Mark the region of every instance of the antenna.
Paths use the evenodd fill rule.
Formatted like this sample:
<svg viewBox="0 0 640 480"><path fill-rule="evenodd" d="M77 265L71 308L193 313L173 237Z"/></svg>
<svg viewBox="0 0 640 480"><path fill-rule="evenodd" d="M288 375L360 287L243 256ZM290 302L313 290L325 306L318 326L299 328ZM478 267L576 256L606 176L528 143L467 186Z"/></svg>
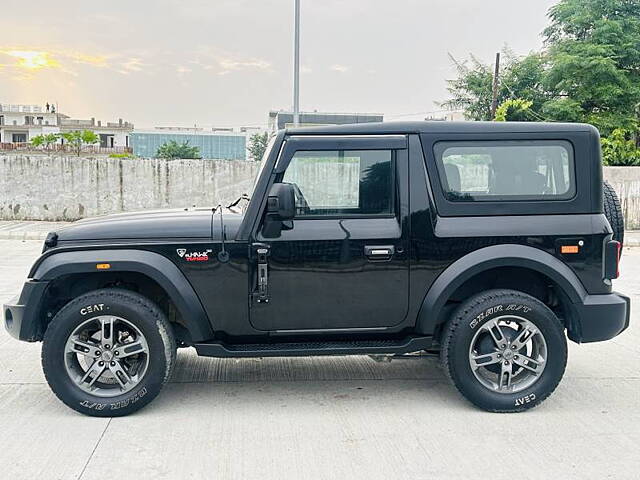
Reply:
<svg viewBox="0 0 640 480"><path fill-rule="evenodd" d="M221 251L217 254L218 259L221 263L225 263L229 261L230 256L225 247L226 231L226 226L224 225L223 214L223 209L221 204L218 204L217 210L219 210L220 214L220 220L221 242Z"/></svg>

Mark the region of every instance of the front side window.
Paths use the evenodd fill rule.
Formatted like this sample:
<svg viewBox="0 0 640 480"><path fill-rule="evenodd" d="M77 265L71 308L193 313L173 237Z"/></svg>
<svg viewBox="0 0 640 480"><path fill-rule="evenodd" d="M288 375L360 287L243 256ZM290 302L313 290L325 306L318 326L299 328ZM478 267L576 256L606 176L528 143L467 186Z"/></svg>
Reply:
<svg viewBox="0 0 640 480"><path fill-rule="evenodd" d="M333 151L297 151L291 160L286 170L282 182L294 184L296 192L296 216L308 216L381 215L393 213L393 187L394 183L393 150L335 150Z"/></svg>
<svg viewBox="0 0 640 480"><path fill-rule="evenodd" d="M507 201L530 200L565 200L573 197L575 193L575 181L573 159L573 151L569 142L559 141L480 141L476 142L440 142L434 146L442 187L448 200L453 201Z"/></svg>

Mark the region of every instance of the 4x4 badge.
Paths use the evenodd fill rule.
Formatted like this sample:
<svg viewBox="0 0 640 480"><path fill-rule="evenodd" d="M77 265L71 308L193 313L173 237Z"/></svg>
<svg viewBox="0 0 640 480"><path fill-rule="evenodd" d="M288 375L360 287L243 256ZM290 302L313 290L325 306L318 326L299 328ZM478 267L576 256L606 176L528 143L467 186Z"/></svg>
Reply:
<svg viewBox="0 0 640 480"><path fill-rule="evenodd" d="M178 255L183 258L186 252L186 249L180 248L176 250Z"/></svg>

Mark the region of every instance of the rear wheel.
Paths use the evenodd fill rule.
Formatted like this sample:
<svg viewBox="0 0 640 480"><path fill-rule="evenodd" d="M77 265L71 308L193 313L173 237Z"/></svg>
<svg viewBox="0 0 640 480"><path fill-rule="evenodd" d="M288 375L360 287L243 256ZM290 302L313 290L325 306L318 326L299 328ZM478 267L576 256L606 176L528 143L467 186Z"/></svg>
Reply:
<svg viewBox="0 0 640 480"><path fill-rule="evenodd" d="M539 404L554 391L563 375L567 359L567 347L563 328L558 319L548 307L535 298L520 292L509 290L492 290L474 296L461 305L445 329L441 357L444 368L459 391L469 400L480 408L495 412L515 412L525 410Z"/></svg>
<svg viewBox="0 0 640 480"><path fill-rule="evenodd" d="M46 331L42 353L42 360L45 376L54 393L68 406L82 413L94 416L122 416L136 411L151 401L159 392L168 379L176 358L176 346L171 327L162 311L148 299L134 292L115 289L104 289L85 294L70 302L57 313Z"/></svg>

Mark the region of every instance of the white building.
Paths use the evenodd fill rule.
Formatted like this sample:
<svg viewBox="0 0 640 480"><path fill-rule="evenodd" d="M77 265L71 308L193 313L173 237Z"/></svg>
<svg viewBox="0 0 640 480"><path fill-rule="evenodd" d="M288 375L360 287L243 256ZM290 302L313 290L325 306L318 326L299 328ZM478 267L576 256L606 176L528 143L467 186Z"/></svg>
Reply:
<svg viewBox="0 0 640 480"><path fill-rule="evenodd" d="M424 120L429 121L466 121L465 115L463 110L453 109L450 109L436 112L432 115L427 116Z"/></svg>
<svg viewBox="0 0 640 480"><path fill-rule="evenodd" d="M90 130L100 136L100 147L106 148L123 147L130 147L130 134L135 126L131 123L118 118L118 122L103 122L94 118L86 120L80 119L72 119L65 115L60 114L59 119L60 132L65 132L77 130Z"/></svg>
<svg viewBox="0 0 640 480"><path fill-rule="evenodd" d="M49 110L37 105L11 104L0 104L0 143L27 143L34 137L41 134L62 133L77 130L90 130L100 136L100 147L112 148L117 147L129 147L129 134L133 129L134 125L121 119L116 122L107 122L103 124L100 120L96 121L95 118L87 119L74 119L64 114Z"/></svg>
<svg viewBox="0 0 640 480"><path fill-rule="evenodd" d="M55 133L59 133L59 114L45 111L41 106L34 105L0 104L0 143L19 143L28 142L30 138L40 134Z"/></svg>
<svg viewBox="0 0 640 480"><path fill-rule="evenodd" d="M332 113L315 111L313 112L299 112L299 126L314 126L339 125L359 123L382 122L385 116L381 113ZM288 128L293 126L293 115L292 111L276 110L269 111L268 130L273 133L281 129Z"/></svg>

